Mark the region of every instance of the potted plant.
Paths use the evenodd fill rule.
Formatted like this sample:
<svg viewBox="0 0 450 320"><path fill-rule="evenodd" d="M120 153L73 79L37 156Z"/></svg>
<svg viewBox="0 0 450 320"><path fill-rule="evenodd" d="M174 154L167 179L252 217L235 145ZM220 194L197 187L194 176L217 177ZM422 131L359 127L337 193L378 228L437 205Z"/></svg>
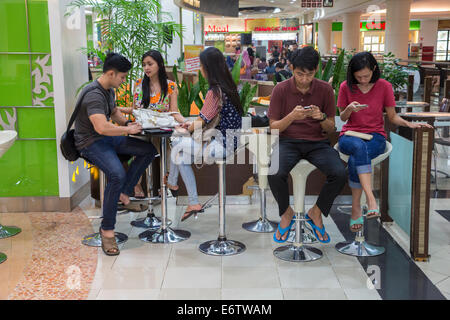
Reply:
<svg viewBox="0 0 450 320"><path fill-rule="evenodd" d="M408 85L408 72L403 69L405 68L397 63L401 60L397 58L390 52L387 54L383 55L383 61L379 65L381 73L381 78L382 78L390 82L393 88L394 94L396 101L399 100L400 93L404 87Z"/></svg>
<svg viewBox="0 0 450 320"><path fill-rule="evenodd" d="M136 1L114 0L103 1L101 0L74 0L68 6L68 11L65 15L70 15L72 10L84 6L90 6L100 19L98 22L102 33L102 42L101 47L93 52L103 60L108 51L113 51L121 54L128 58L132 64L132 68L129 72L125 83L119 88L116 101L117 105L126 107L130 106L133 87L133 81L141 77L142 73L141 56L151 48L164 52L163 47L168 44L169 35L176 34L181 37L182 29L181 25L170 21L166 22L162 20L165 17L171 17L169 13L163 12L159 0L146 0ZM83 48L84 52L89 49Z"/></svg>

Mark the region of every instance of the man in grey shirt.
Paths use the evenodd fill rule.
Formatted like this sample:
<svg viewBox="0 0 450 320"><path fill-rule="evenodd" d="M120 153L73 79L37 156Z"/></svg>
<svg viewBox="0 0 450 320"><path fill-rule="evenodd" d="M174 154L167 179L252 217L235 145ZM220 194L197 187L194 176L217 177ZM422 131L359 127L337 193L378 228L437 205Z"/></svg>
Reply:
<svg viewBox="0 0 450 320"><path fill-rule="evenodd" d="M125 118L116 106L113 88L118 88L125 80L128 72L131 68L131 63L124 57L115 53L109 53L105 60L103 68L103 73L99 78L83 90L90 90L85 94L75 121L75 144L82 157L86 159L105 173L108 182L104 191L103 218L99 232L102 239L102 248L106 255L116 255L120 253L116 243L114 229L116 221L117 208L119 199L126 207L130 202L129 196L133 193L133 189L141 176L154 158L157 152L153 144L125 135L141 133L142 129L141 125L130 121ZM117 154L129 155L135 157L126 173ZM108 121L113 120L119 127Z"/></svg>

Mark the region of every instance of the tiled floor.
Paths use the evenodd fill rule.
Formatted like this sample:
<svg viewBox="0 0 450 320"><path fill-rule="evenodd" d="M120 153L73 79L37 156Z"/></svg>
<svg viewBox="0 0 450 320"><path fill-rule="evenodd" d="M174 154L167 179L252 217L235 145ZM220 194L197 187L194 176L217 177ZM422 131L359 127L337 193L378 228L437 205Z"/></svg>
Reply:
<svg viewBox="0 0 450 320"><path fill-rule="evenodd" d="M96 274L89 299L133 298L142 299L256 299L381 299L376 290L368 289L367 281L368 277L361 265L356 258L342 255L336 252L332 244L314 246L324 251L323 259L307 263L292 263L280 260L273 256L273 251L277 246L272 240L272 234L261 234L248 232L241 227L242 223L258 218L258 205L227 205L226 224L228 238L243 242L247 247L245 252L236 256L218 257L205 255L198 250L198 245L204 241L216 239L218 234L218 221L217 206L211 207L196 220L192 218L183 223L178 223L183 207L175 208L174 200L169 200L169 217L173 222L172 227L190 231L192 235L187 241L168 245L145 243L138 239L138 234L144 230L129 226L131 221L145 214L132 214L120 216L117 231L128 233L131 239L121 247L122 253L117 257L108 257L100 253ZM326 218L325 223L327 230L334 241L344 240L331 218ZM269 219L278 220L276 206L272 199L268 204ZM155 207L157 217L159 207ZM98 222L94 222L94 228Z"/></svg>
<svg viewBox="0 0 450 320"><path fill-rule="evenodd" d="M257 219L259 201L253 201L252 205L227 205L226 226L228 238L243 242L247 247L245 252L236 256L218 257L205 255L198 250L199 244L205 241L216 239L218 234L218 208L215 204L197 219L192 218L182 223L178 222L185 206L176 206L174 198L168 200L169 216L173 223L172 228L190 231L192 236L186 241L173 244L150 244L139 240L138 235L145 230L133 227L129 223L145 214L132 213L119 216L116 230L128 234L129 240L120 246L121 254L115 257L105 256L100 248L83 247L80 243L81 237L99 228L99 219L88 220L85 216L98 216L100 212L91 199L87 199L72 214L0 214L3 224L18 225L23 228L22 233L14 237L0 240L0 250L8 254L8 260L0 266L0 299L178 299L193 300L212 299L253 300L348 299L355 300L362 299L377 300L382 299L382 291L374 290L362 264L357 258L340 254L335 249L333 245L346 239L331 216L323 220L332 241L327 245L318 244L312 245L323 251L323 257L317 261L306 263L293 263L280 260L273 255L273 250L279 246L272 241L272 234L261 234L248 232L241 227L242 223ZM450 223L433 210L450 208L450 199L432 199L430 211L430 245L431 261L424 263L415 263L424 273L431 285L435 285L446 298L450 298ZM407 252L409 247L408 238L394 223L386 228L400 246ZM267 207L269 218L278 222L276 203L269 194ZM72 288L68 285L75 274L67 271L72 265L77 273L80 286ZM155 206L155 215L160 216L160 206ZM67 254L69 246L76 254ZM61 234L66 234L66 240L61 240ZM312 198L306 201L312 204Z"/></svg>

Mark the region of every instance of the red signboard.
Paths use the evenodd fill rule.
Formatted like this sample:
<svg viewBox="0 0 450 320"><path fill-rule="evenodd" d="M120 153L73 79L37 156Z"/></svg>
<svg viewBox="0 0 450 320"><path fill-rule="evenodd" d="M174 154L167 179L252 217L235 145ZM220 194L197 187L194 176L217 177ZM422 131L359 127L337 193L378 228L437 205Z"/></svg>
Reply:
<svg viewBox="0 0 450 320"><path fill-rule="evenodd" d="M228 24L225 26L220 26L212 25L208 25L205 31L205 35L209 33L207 32L213 32L220 33L220 32L224 33L228 33L229 31L229 26Z"/></svg>

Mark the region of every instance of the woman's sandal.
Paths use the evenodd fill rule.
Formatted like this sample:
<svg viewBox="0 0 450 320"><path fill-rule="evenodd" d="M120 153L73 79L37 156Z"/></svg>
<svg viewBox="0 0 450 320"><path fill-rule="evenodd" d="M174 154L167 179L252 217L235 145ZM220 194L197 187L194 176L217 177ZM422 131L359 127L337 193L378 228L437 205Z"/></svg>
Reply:
<svg viewBox="0 0 450 320"><path fill-rule="evenodd" d="M115 256L120 254L120 251L117 244L115 236L111 238L103 236L103 234L100 226L99 231L102 242L102 249L105 254L109 256Z"/></svg>
<svg viewBox="0 0 450 320"><path fill-rule="evenodd" d="M278 230L280 234L280 239L277 239L276 236L276 231L273 235L273 240L278 243L282 243L286 242L289 237L290 231L295 221L295 217L294 215L288 227L284 228L281 228L281 224L279 222L278 226ZM282 239L286 232L287 232L287 235L285 239L283 241Z"/></svg>
<svg viewBox="0 0 450 320"><path fill-rule="evenodd" d="M350 230L353 232L357 232L361 230L363 226L364 222L364 220L362 216L354 220L350 218ZM352 228L353 225L357 225L357 224L361 225L360 227L356 228Z"/></svg>
<svg viewBox="0 0 450 320"><path fill-rule="evenodd" d="M380 213L378 209L374 209L372 210L368 210L366 214L366 219L373 219L377 218L381 216ZM369 214L372 213L374 214Z"/></svg>
<svg viewBox="0 0 450 320"><path fill-rule="evenodd" d="M182 223L184 221L193 215L198 215L196 214L204 212L203 206L201 209L197 210L186 211L182 217L181 220Z"/></svg>

